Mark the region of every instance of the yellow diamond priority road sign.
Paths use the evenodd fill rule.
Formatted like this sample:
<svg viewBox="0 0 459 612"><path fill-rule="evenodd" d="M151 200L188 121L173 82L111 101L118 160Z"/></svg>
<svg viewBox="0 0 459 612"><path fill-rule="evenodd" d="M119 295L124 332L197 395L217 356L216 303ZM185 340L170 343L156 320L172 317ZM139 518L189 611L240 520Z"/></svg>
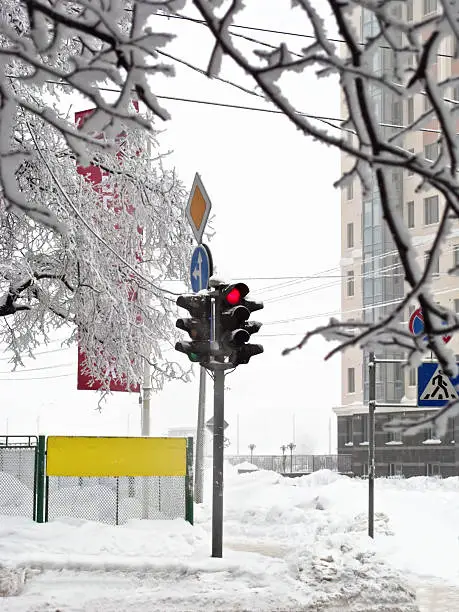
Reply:
<svg viewBox="0 0 459 612"><path fill-rule="evenodd" d="M190 193L186 209L186 214L195 237L198 243L201 244L203 234L211 209L211 202L198 173L196 173Z"/></svg>

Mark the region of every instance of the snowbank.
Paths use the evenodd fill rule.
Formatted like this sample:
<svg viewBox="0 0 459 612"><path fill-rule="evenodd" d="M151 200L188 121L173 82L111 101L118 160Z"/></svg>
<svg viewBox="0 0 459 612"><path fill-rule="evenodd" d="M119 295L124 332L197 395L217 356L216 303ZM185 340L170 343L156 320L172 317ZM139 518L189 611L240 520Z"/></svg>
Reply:
<svg viewBox="0 0 459 612"><path fill-rule="evenodd" d="M257 466L249 462L243 462L235 465L238 471L255 471L259 469Z"/></svg>
<svg viewBox="0 0 459 612"><path fill-rule="evenodd" d="M2 612L36 611L50 606L70 612L169 611L184 612L305 610L327 612L415 612L414 592L421 584L424 589L433 576L442 584L459 585L459 557L457 517L459 513L458 479L433 479L377 480L375 495L375 541L367 538L367 482L346 477L326 470L296 479L287 479L275 473L261 470L241 475L225 464L224 559L211 559L211 470L206 473L205 503L196 507L196 523L194 527L179 519L168 521L131 521L118 527L76 519L55 521L41 526L23 518L3 517L0 521L0 557L12 572L26 571L20 595L3 599Z"/></svg>

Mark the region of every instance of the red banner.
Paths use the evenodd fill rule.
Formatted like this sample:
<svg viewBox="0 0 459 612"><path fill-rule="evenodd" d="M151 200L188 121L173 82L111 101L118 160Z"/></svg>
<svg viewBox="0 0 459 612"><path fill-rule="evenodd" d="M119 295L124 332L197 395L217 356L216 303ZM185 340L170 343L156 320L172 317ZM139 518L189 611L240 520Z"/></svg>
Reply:
<svg viewBox="0 0 459 612"><path fill-rule="evenodd" d="M98 166L90 165L86 167L77 166L77 172L84 177L88 181L92 183L96 192L100 194L101 203L105 207L109 209L113 206L114 213L119 212L114 201L115 199L112 189L108 182L110 175L108 171L103 170ZM84 362L86 359L86 355L82 349L78 346L77 390L99 390L105 382L101 380L91 380L90 374L84 372ZM125 392L129 391L136 392L140 392L140 383L131 385L130 390L128 387L125 374L121 374L121 376L115 378L111 377L109 383L109 387L110 391L119 392ZM86 117L93 113L93 109L75 112L75 122L80 128ZM133 287L128 287L128 301L136 301L137 297L137 290ZM115 366L116 363L116 357L109 358ZM134 107L138 112L138 102L134 101ZM141 259L140 254L136 252L136 258ZM137 232L142 233L142 228L139 227ZM125 136L125 133L121 133L118 138ZM115 223L115 229L119 229L119 225ZM131 207L130 213L134 212L134 207Z"/></svg>

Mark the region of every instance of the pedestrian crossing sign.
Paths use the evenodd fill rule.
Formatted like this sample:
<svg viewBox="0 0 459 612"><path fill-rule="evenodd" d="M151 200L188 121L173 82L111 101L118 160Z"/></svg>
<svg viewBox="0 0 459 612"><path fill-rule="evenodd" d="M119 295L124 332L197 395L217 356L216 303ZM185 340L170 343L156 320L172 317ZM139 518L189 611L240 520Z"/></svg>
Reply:
<svg viewBox="0 0 459 612"><path fill-rule="evenodd" d="M456 386L459 385L459 375L452 379L445 374L438 363L423 363L418 369L418 406L431 407L439 407L447 405L449 401L459 398Z"/></svg>

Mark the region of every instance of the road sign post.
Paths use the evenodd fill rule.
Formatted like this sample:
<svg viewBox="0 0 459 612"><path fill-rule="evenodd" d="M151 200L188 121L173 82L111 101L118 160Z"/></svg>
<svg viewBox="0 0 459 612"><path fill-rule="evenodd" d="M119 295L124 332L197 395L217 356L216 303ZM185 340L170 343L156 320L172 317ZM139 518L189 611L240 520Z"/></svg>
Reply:
<svg viewBox="0 0 459 612"><path fill-rule="evenodd" d="M369 352L369 411L368 426L369 434L368 457L368 477L369 481L368 500L368 533L369 537L374 538L374 490L375 468L375 418L376 396L376 369L375 356L374 352Z"/></svg>

